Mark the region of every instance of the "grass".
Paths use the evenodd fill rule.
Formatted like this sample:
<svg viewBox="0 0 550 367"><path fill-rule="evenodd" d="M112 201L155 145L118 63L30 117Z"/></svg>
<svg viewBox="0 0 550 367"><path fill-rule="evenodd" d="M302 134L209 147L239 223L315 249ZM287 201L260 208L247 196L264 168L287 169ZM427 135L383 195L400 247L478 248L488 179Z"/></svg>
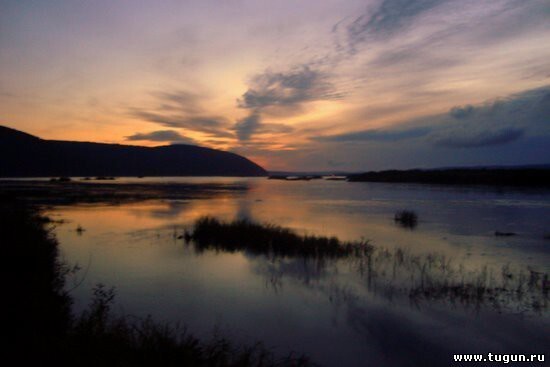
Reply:
<svg viewBox="0 0 550 367"><path fill-rule="evenodd" d="M376 291L385 291L390 290L405 293L413 303L423 302L446 301L454 304L459 303L465 306L489 306L501 311L507 310L513 312L532 312L539 313L548 309L548 275L528 268L513 267L508 264L501 267L491 267L487 265L468 269L463 263L455 263L452 259L440 254L412 254L401 249L390 250L380 249L374 253L375 258L371 261L370 278L369 286Z"/></svg>
<svg viewBox="0 0 550 367"><path fill-rule="evenodd" d="M15 202L0 202L0 237L4 246L3 268L6 273L3 302L6 320L4 332L8 339L7 350L18 364L43 364L91 366L302 366L311 364L306 358L293 356L278 357L261 343L243 347L215 333L211 340L200 340L185 330L174 325L159 323L150 318L140 319L113 315L111 309L115 291L99 284L94 290L94 297L87 311L79 315L71 314L71 296L65 290L65 277L72 270L59 260L58 245L52 230L55 223L39 215L36 209L22 206ZM399 294L409 298L413 303L441 301L479 306L490 305L500 310L531 311L544 312L548 307L548 275L529 269L514 268L508 265L496 270L486 266L468 270L463 264L454 264L452 260L437 254L412 254L401 249L389 250L372 246L367 241L343 242L334 237L302 236L287 228L244 221L223 222L206 216L196 221L193 232L186 232L184 237L200 251L211 250L235 252L246 251L262 256L277 258L324 260L317 263L324 264L330 260L347 263L360 273L369 291L386 295Z"/></svg>
<svg viewBox="0 0 550 367"><path fill-rule="evenodd" d="M0 238L2 238L2 268L5 273L3 304L6 318L13 327L4 330L9 342L7 350L26 356L29 350L44 354L56 348L65 337L71 323L70 309L71 300L68 294L64 292L64 281L68 268L59 261L57 243L51 232L47 228L49 221L30 209L24 208L12 202L0 202Z"/></svg>
<svg viewBox="0 0 550 367"><path fill-rule="evenodd" d="M199 252L210 250L230 252L245 252L270 258L272 269L269 275L272 284L281 284L281 278L285 276L285 259L303 259L304 269L309 261L313 261L318 272L330 264L330 260L342 262L353 268L366 280L365 284L369 291L384 295L400 295L408 297L414 303L422 302L445 301L477 306L487 305L502 310L541 312L548 309L548 294L549 290L548 275L528 268L514 268L509 265L497 269L486 265L476 268L468 267L441 254L433 253L415 254L399 248L390 250L372 245L367 241L345 242L332 237L301 235L290 229L270 224L261 224L246 220L236 220L229 222L224 222L212 217L202 217L195 221L192 229L184 233L183 238ZM306 274L303 279L311 279ZM276 269L278 263L281 269Z"/></svg>
<svg viewBox="0 0 550 367"><path fill-rule="evenodd" d="M3 302L7 321L3 330L8 340L6 351L20 365L93 366L303 366L311 364L307 358L293 355L279 358L270 350L259 343L251 346L240 346L217 334L210 340L203 341L176 326L154 322L152 318L138 319L113 315L111 308L115 295L115 291L99 284L94 290L94 297L87 311L79 315L73 315L71 309L72 299L65 289L65 277L72 270L59 260L58 245L52 230L55 223L39 215L36 209L25 207L14 201L0 202L0 236L3 241L3 269L9 277L5 282Z"/></svg>
<svg viewBox="0 0 550 367"><path fill-rule="evenodd" d="M246 220L236 220L232 222L224 222L212 217L202 217L196 221L192 232L185 232L184 237L187 242L193 241L197 249L201 251L212 249L232 252L245 251L255 254L268 254L273 256L286 257L327 258L360 257L368 256L374 248L368 241L350 242L341 241L335 237L330 237L307 235L299 235L290 229L270 224L261 224Z"/></svg>
<svg viewBox="0 0 550 367"><path fill-rule="evenodd" d="M397 212L396 212L394 216L394 221L398 224L405 228L413 229L417 226L418 222L418 218L417 213L411 210L402 210Z"/></svg>
<svg viewBox="0 0 550 367"><path fill-rule="evenodd" d="M113 317L110 308L115 296L115 291L99 284L94 290L94 296L88 311L84 312L75 322L69 335L68 352L72 360L79 363L86 360L89 365L98 366L110 365L123 366L270 366L306 366L310 364L307 358L290 355L285 357L275 357L271 351L259 343L249 346L238 346L216 332L210 340L202 341L177 325L159 324L150 317L132 320L127 317Z"/></svg>

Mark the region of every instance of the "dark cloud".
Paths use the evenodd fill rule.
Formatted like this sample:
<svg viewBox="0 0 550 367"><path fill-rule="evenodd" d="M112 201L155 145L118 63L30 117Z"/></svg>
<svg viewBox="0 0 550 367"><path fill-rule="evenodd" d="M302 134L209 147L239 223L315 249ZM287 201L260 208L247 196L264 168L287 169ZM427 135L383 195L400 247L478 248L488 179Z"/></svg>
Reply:
<svg viewBox="0 0 550 367"><path fill-rule="evenodd" d="M224 125L223 118L199 116L186 116L170 115L152 112L142 111L136 111L132 114L135 116L151 122L156 122L165 126L181 128L187 128L193 130L208 130L219 127Z"/></svg>
<svg viewBox="0 0 550 367"><path fill-rule="evenodd" d="M462 119L470 117L474 111L474 107L471 105L465 105L467 106L459 107L454 107L450 110L449 114L453 117L457 119Z"/></svg>
<svg viewBox="0 0 550 367"><path fill-rule="evenodd" d="M283 73L278 73L267 71L254 77L249 88L238 101L239 107L249 109L261 109L274 106L289 107L294 107L306 102L320 100L335 99L341 96L334 91L333 85L328 82L327 76L319 71L312 70L309 66L305 65Z"/></svg>
<svg viewBox="0 0 550 367"><path fill-rule="evenodd" d="M468 105L460 107L455 107L450 110L448 115L436 117L434 123L437 128L429 138L435 145L462 148L501 145L511 143L521 138L528 133L535 135L539 134L550 135L550 87L544 87L527 91L477 106Z"/></svg>
<svg viewBox="0 0 550 367"><path fill-rule="evenodd" d="M253 112L248 116L238 121L235 125L235 129L237 136L240 141L245 141L249 140L252 134L257 131L260 126L260 116L257 112Z"/></svg>
<svg viewBox="0 0 550 367"><path fill-rule="evenodd" d="M532 136L541 135L550 135L550 86L522 92L504 98L478 105L453 106L447 114L428 116L405 122L416 127L405 129L371 129L327 136L319 135L313 136L311 140L322 142L343 143L368 141L377 142L396 142L416 138L424 138L416 141L425 144L439 147L468 148L486 147L508 144L516 141L528 134Z"/></svg>
<svg viewBox="0 0 550 367"><path fill-rule="evenodd" d="M225 117L208 115L201 105L202 97L197 94L186 91L176 91L174 92L160 92L152 94L158 99L158 105L154 108L149 110L137 108L130 109L130 114L135 117L145 121L152 122L166 127L175 128L181 128L206 134L212 137L223 138L233 138L235 137L231 130L231 124Z"/></svg>
<svg viewBox="0 0 550 367"><path fill-rule="evenodd" d="M311 138L313 140L323 142L343 142L366 141L375 141L388 142L416 138L425 136L432 130L429 128L422 127L418 128L415 128L403 130L391 130L373 129L327 136L319 136Z"/></svg>
<svg viewBox="0 0 550 367"><path fill-rule="evenodd" d="M232 138L235 136L230 132L228 123L226 119L222 117L200 116L191 116L142 111L136 110L132 115L146 121L153 122L167 127L176 128L184 128L189 130L207 134L214 137L223 137Z"/></svg>
<svg viewBox="0 0 550 367"><path fill-rule="evenodd" d="M286 104L296 105L307 100L319 98L313 95L321 89L320 75L306 68L288 74L278 73L265 73L256 77L254 85L259 89L255 90L249 89L249 93L240 106L251 110L249 115L233 124L226 117L209 115L202 105L203 97L193 92L185 91L158 92L153 94L158 102L157 107L150 109L133 108L129 111L132 116L148 122L152 122L165 127L183 129L204 134L216 139L237 139L241 141L249 141L253 134L274 133L287 133L292 131L291 127L283 124L271 123L265 123L261 121L261 112L269 106ZM250 95L256 93L256 99ZM309 97L305 96L309 93Z"/></svg>
<svg viewBox="0 0 550 367"><path fill-rule="evenodd" d="M274 134L287 133L294 131L292 127L284 124L272 123L262 123L260 114L256 111L253 111L250 115L240 120L235 124L234 128L236 132L237 136L240 141L249 141L253 134L261 134L270 133Z"/></svg>
<svg viewBox="0 0 550 367"><path fill-rule="evenodd" d="M455 148L464 148L481 147L507 144L515 141L522 137L525 132L523 129L515 128L505 128L505 129L494 131L483 131L466 134L452 135L435 139L434 143L439 146Z"/></svg>
<svg viewBox="0 0 550 367"><path fill-rule="evenodd" d="M414 144L418 143L433 147L470 148L491 147L513 143L527 136L550 136L550 86L548 86L515 94L508 97L478 105L455 106L446 114L425 117L405 122L416 127L402 129L371 129L327 136L317 135L310 139L318 142L339 143L362 142L402 142L409 145L414 143L405 140L415 139Z"/></svg>
<svg viewBox="0 0 550 367"><path fill-rule="evenodd" d="M147 133L137 133L133 135L125 137L127 141L141 141L164 142L177 143L192 144L196 144L195 140L183 136L177 132L172 130L160 130Z"/></svg>

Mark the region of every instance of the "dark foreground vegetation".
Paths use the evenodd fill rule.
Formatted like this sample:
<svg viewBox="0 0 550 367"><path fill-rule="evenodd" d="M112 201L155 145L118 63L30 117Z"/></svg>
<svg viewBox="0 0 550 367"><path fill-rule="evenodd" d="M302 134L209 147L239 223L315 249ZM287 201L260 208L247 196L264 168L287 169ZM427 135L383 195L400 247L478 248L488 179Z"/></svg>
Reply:
<svg viewBox="0 0 550 367"><path fill-rule="evenodd" d="M479 185L502 186L529 187L539 187L550 188L550 169L546 168L528 168L492 169L473 169L466 169L414 170L391 170L375 172L369 172L348 176L349 181L409 183L420 183L454 185Z"/></svg>
<svg viewBox="0 0 550 367"><path fill-rule="evenodd" d="M6 285L3 302L7 307L4 312L4 334L8 339L6 349L15 365L92 366L297 366L308 365L306 358L290 356L280 359L260 344L244 347L237 346L228 340L216 335L210 341L202 341L179 328L154 322L151 318L136 321L127 317L112 316L110 309L115 294L113 290L100 285L95 288L93 300L87 312L77 316L71 313L71 296L64 288L65 275L74 270L59 261L57 241L52 234L50 221L33 210L12 202L0 204L0 234L3 246L3 267L9 278L5 278Z"/></svg>
<svg viewBox="0 0 550 367"><path fill-rule="evenodd" d="M195 222L192 231L186 231L182 236L188 244L192 244L198 252L209 250L232 252L238 251L269 258L272 270L269 275L272 282L285 276L285 268L289 261L301 259L304 272L312 271L321 275L334 262L339 262L356 270L365 280L365 285L369 291L392 299L403 296L415 303L440 301L477 307L487 306L502 311L541 313L548 309L550 286L548 275L530 268L517 268L506 265L500 268L492 268L486 265L470 267L463 263L456 263L445 255L434 253L415 254L403 249L387 249L371 245L368 241L345 242L333 237L301 235L290 229L274 225L257 223L246 220L237 220L226 222L210 217L202 217ZM400 219L409 222L416 220L416 213L408 211L399 212ZM311 274L300 274L305 279L311 279Z"/></svg>

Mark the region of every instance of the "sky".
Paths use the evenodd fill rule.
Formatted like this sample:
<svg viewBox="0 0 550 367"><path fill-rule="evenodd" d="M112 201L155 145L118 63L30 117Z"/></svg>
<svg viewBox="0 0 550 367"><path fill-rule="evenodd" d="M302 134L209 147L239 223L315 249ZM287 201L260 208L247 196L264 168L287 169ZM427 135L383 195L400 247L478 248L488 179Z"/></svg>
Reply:
<svg viewBox="0 0 550 367"><path fill-rule="evenodd" d="M137 145L193 144L232 151L250 158L270 170L329 170L348 171L459 166L541 164L550 163L550 0L203 0L94 0L0 0L0 124L47 139L89 141Z"/></svg>

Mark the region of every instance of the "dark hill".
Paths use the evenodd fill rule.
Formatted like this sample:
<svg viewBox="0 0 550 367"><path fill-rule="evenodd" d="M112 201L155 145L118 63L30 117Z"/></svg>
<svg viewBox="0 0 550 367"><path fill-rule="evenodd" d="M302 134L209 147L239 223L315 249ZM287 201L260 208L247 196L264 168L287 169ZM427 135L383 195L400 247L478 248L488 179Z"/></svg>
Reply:
<svg viewBox="0 0 550 367"><path fill-rule="evenodd" d="M146 147L84 142L44 140L16 130L0 126L0 177L96 176L266 176L266 172L262 167L243 157L233 153L191 145L175 145L156 147Z"/></svg>

